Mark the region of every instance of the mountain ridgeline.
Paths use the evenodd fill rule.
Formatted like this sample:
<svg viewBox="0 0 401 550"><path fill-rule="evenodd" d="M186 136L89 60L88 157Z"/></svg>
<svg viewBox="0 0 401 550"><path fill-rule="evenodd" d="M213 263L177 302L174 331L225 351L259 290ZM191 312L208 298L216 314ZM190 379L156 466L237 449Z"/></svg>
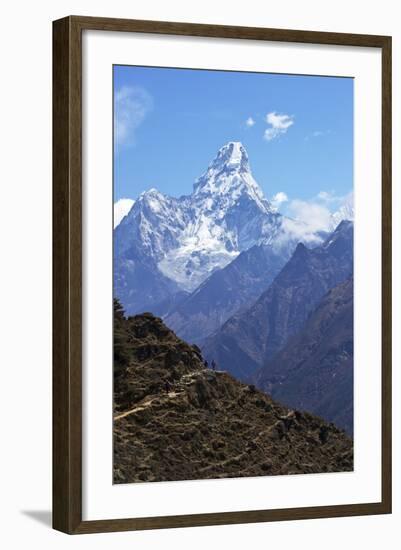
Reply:
<svg viewBox="0 0 401 550"><path fill-rule="evenodd" d="M114 483L121 483L238 477L353 471L353 444L343 431L317 417L276 403L268 395L238 381L227 373L206 369L199 348L182 341L158 318L149 313L125 318L121 306L115 301L114 388Z"/></svg>
<svg viewBox="0 0 401 550"><path fill-rule="evenodd" d="M175 307L170 309L165 318L167 325L183 338L196 343L201 343L203 339L217 330L228 319L237 312L253 303L275 278L290 255L284 251L277 252L271 245L260 244L240 253L232 262L225 267L216 271L193 292L179 302Z"/></svg>
<svg viewBox="0 0 401 550"><path fill-rule="evenodd" d="M289 406L314 413L334 423L351 435L353 434L353 278L351 277L344 282L329 290L308 318L305 324L297 334L289 338L283 349L274 356L257 374L257 385L276 399Z"/></svg>

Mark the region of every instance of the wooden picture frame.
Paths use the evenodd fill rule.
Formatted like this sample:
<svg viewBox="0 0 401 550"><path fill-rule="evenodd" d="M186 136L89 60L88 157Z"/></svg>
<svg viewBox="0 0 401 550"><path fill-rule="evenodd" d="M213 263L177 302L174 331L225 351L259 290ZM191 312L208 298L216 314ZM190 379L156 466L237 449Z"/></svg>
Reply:
<svg viewBox="0 0 401 550"><path fill-rule="evenodd" d="M195 24L71 16L53 22L53 528L71 534L261 522L391 513L391 37L381 36ZM154 517L139 517L127 519L82 520L82 178L82 89L81 84L82 62L82 34L84 30L122 31L127 32L288 42L304 44L342 45L380 49L382 57L382 395L382 494L380 502L324 506Z"/></svg>

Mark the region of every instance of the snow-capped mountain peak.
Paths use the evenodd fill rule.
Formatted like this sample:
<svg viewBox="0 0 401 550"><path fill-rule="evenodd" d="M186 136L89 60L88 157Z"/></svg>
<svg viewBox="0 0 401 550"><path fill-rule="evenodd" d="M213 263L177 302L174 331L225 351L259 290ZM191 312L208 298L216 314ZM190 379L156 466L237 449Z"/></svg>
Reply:
<svg viewBox="0 0 401 550"><path fill-rule="evenodd" d="M222 147L221 147L216 156L208 167L208 172L216 174L221 172L246 171L250 171L248 154L241 142L229 142Z"/></svg>
<svg viewBox="0 0 401 550"><path fill-rule="evenodd" d="M220 149L204 174L195 182L193 195L195 199L205 197L212 197L218 200L222 197L227 197L228 202L232 204L238 200L241 196L246 195L257 203L260 209L267 213L272 211L272 207L265 197L262 190L252 176L248 155L243 145L239 142L229 142Z"/></svg>
<svg viewBox="0 0 401 550"><path fill-rule="evenodd" d="M205 173L200 176L195 182L194 187L194 194L212 190L207 187L207 183L211 180L218 182L218 180L228 176L242 175L246 173L250 173L250 167L247 153L243 145L239 142L229 142L220 148L215 157L209 165Z"/></svg>
<svg viewBox="0 0 401 550"><path fill-rule="evenodd" d="M354 197L352 192L346 198L341 206L337 211L332 214L332 218L331 229L334 230L342 220L354 221Z"/></svg>
<svg viewBox="0 0 401 550"><path fill-rule="evenodd" d="M155 188L152 188L148 190L141 193L138 200L150 204L157 202L163 202L166 200L166 196L164 195Z"/></svg>
<svg viewBox="0 0 401 550"><path fill-rule="evenodd" d="M134 218L140 213L147 213L153 216L160 216L167 215L173 199L163 194L154 188L152 188L140 194L136 202L134 207L129 214L128 218Z"/></svg>
<svg viewBox="0 0 401 550"><path fill-rule="evenodd" d="M185 291L192 291L214 271L224 267L243 251L257 244L274 245L277 249L292 248L294 239L287 231L281 215L275 211L252 175L247 152L240 142L229 142L221 148L205 172L195 183L193 194L176 198L165 195L153 188L141 194L130 212L116 229L115 246L118 255L125 260L127 269L135 269L129 258L133 247L140 252L141 258L149 257L166 280L172 281Z"/></svg>
<svg viewBox="0 0 401 550"><path fill-rule="evenodd" d="M155 188L153 187L145 191L140 194L140 197L153 196L159 196L163 195Z"/></svg>

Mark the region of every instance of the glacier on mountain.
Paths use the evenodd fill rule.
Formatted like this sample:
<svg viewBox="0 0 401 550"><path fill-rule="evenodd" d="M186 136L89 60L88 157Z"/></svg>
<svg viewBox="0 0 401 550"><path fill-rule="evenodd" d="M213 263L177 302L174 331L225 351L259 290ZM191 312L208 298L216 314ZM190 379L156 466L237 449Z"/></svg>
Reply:
<svg viewBox="0 0 401 550"><path fill-rule="evenodd" d="M114 232L115 268L114 272L115 292L129 313L138 311L135 305L139 290L131 285L137 285L143 268L153 280L146 281L151 295L156 299L162 297L165 288L167 293L177 291L191 292L216 271L228 265L242 252L256 245L268 245L277 253L287 257L299 241L301 235L308 235L308 242L314 244L322 242L322 235L308 232L304 223L284 216L277 211L266 197L252 175L248 155L242 144L238 142L229 142L221 148L204 173L195 181L192 194L176 198L167 196L153 188L140 195ZM150 300L149 308L155 304ZM141 300L141 308L146 305Z"/></svg>

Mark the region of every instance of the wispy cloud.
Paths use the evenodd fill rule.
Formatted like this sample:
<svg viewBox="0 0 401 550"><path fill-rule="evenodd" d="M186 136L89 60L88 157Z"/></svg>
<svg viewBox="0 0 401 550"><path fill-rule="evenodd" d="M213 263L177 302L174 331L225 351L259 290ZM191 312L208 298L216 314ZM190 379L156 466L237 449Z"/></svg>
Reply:
<svg viewBox="0 0 401 550"><path fill-rule="evenodd" d="M288 217L284 217L282 221L282 231L278 241L278 245L286 245L290 241L296 241L316 245L322 242L322 238L313 228L313 227L302 221Z"/></svg>
<svg viewBox="0 0 401 550"><path fill-rule="evenodd" d="M114 203L114 228L118 226L122 220L128 213L132 207L135 201L131 199L127 198L123 198L118 200L118 201Z"/></svg>
<svg viewBox="0 0 401 550"><path fill-rule="evenodd" d="M271 198L271 202L274 208L278 209L282 203L288 202L288 197L286 193L284 192L278 192Z"/></svg>
<svg viewBox="0 0 401 550"><path fill-rule="evenodd" d="M331 228L331 211L325 206L312 201L306 201L295 199L290 202L288 206L288 211L291 217L305 224L310 232L327 231Z"/></svg>
<svg viewBox="0 0 401 550"><path fill-rule="evenodd" d="M294 117L291 115L283 114L279 114L275 112L271 112L266 115L266 121L269 126L265 131L264 135L264 139L270 141L286 133L290 127L294 124Z"/></svg>
<svg viewBox="0 0 401 550"><path fill-rule="evenodd" d="M307 140L325 136L331 133L331 131L329 130L316 130L305 136L305 141L309 141Z"/></svg>
<svg viewBox="0 0 401 550"><path fill-rule="evenodd" d="M135 143L137 130L153 107L153 100L150 94L144 88L137 86L123 86L115 92L114 103L114 131L115 143L117 146L122 145L134 145Z"/></svg>
<svg viewBox="0 0 401 550"><path fill-rule="evenodd" d="M248 117L245 123L247 127L253 127L256 123L254 119L250 116L251 117Z"/></svg>
<svg viewBox="0 0 401 550"><path fill-rule="evenodd" d="M328 191L320 191L315 198L316 201L327 206L331 208L335 208L342 205L346 199L347 199L348 195L339 195L333 190Z"/></svg>
<svg viewBox="0 0 401 550"><path fill-rule="evenodd" d="M326 202L330 202L332 201L334 196L333 193L334 192L320 191L317 196L317 198L321 200Z"/></svg>
<svg viewBox="0 0 401 550"><path fill-rule="evenodd" d="M294 199L286 201L285 210L285 217L283 221L287 235L305 242L317 242L319 232L328 232L333 230L333 222L335 226L343 218L349 219L349 214L353 206L353 193L351 192L345 195L336 195L334 191L320 191L318 194L309 200Z"/></svg>

